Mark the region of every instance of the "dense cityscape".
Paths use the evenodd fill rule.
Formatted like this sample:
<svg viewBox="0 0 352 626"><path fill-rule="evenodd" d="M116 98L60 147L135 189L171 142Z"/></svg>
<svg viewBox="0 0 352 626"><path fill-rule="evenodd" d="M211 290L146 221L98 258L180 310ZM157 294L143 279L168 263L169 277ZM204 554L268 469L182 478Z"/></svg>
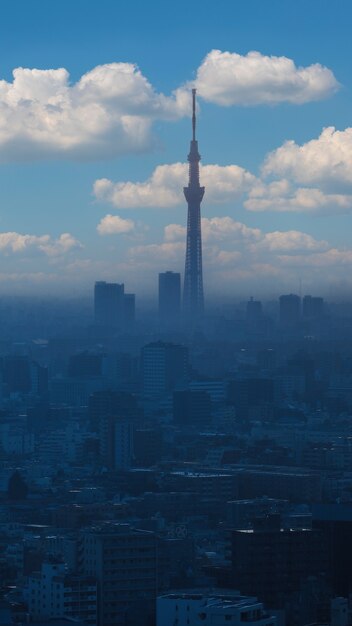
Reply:
<svg viewBox="0 0 352 626"><path fill-rule="evenodd" d="M121 283L97 280L90 300L2 298L0 310L0 623L8 626L31 623L36 626L194 626L198 624L272 626L320 624L346 626L350 623L352 582L352 309L348 304L306 294L283 294L276 300L221 303L204 304L200 206L205 191L200 180L194 88L193 93L193 132L189 157L189 185L183 191L189 208L183 298L181 294L181 274L161 267L158 278L158 305L147 309Z"/></svg>
<svg viewBox="0 0 352 626"><path fill-rule="evenodd" d="M350 0L132 0L1 0L0 20L0 626L352 626L352 49Z"/></svg>

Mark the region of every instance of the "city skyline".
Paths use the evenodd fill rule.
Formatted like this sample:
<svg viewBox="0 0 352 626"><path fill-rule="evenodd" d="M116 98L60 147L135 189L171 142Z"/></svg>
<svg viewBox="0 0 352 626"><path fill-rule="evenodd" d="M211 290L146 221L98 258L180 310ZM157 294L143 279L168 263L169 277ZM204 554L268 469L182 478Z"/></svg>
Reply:
<svg viewBox="0 0 352 626"><path fill-rule="evenodd" d="M252 0L246 7L220 3L219 10L209 4L201 13L183 1L174 17L169 39L151 43L153 28L160 34L167 25L158 1L144 9L141 3L134 23L127 7L118 24L109 25L93 4L87 8L84 26L81 20L83 3L77 2L70 15L67 1L47 17L39 0L15 15L16 6L5 5L4 21L15 25L10 39L5 31L2 46L0 109L0 180L3 192L3 207L0 231L0 294L88 294L94 282L101 280L130 284L130 289L143 297L157 295L157 274L169 270L183 273L186 220L182 190L187 183L187 163L183 161L191 108L191 87L197 87L204 159L200 175L207 192L203 207L204 275L207 296L276 297L279 293L298 292L300 283L304 292L332 297L349 294L352 257L349 229L352 200L351 80L348 72L346 26L352 9L343 1L333 19L342 37L328 37L331 14L329 3L284 3L273 2L264 10L259 2ZM175 57L175 46L184 26L181 16L187 7L189 21L186 32L193 33L192 43ZM303 16L299 43L286 26ZM107 0L101 5L112 18L118 16L115 4ZM319 6L319 19L313 32L310 26Z"/></svg>

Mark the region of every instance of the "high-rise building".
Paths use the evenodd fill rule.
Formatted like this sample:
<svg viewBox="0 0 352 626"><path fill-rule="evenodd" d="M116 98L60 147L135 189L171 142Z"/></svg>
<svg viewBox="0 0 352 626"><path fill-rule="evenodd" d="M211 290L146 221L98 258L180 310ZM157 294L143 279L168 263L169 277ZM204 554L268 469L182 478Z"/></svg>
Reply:
<svg viewBox="0 0 352 626"><path fill-rule="evenodd" d="M246 306L246 321L249 323L255 323L261 320L263 316L262 305L261 301L255 300L251 297Z"/></svg>
<svg viewBox="0 0 352 626"><path fill-rule="evenodd" d="M126 328L131 328L131 326L133 326L135 319L135 294L125 293L124 296L124 323Z"/></svg>
<svg viewBox="0 0 352 626"><path fill-rule="evenodd" d="M94 305L95 323L99 326L114 328L121 326L123 321L124 313L124 284L110 283L103 281L99 281L95 283L94 300Z"/></svg>
<svg viewBox="0 0 352 626"><path fill-rule="evenodd" d="M295 326L299 322L300 318L301 303L301 299L298 295L292 294L287 295L282 295L279 300L280 304L280 323L286 326Z"/></svg>
<svg viewBox="0 0 352 626"><path fill-rule="evenodd" d="M235 588L240 588L246 594L257 594L269 608L282 609L290 594L298 593L304 581L310 577L326 573L327 569L327 546L324 542L324 536L321 531L304 528L286 529L281 527L280 516L275 515L253 521L253 529L235 530L231 531L232 557L232 582Z"/></svg>
<svg viewBox="0 0 352 626"><path fill-rule="evenodd" d="M322 297L314 297L309 295L305 295L303 299L302 314L304 318L309 319L317 319L322 317L324 308L324 301Z"/></svg>
<svg viewBox="0 0 352 626"><path fill-rule="evenodd" d="M101 392L95 393L89 398L89 413L91 428L98 433L100 445L100 453L101 461L110 469L126 469L131 465L133 454L133 426L140 416L141 412L136 399L132 394L121 392L115 392L107 390Z"/></svg>
<svg viewBox="0 0 352 626"><path fill-rule="evenodd" d="M179 273L168 271L159 274L159 319L162 324L168 326L176 325L179 319L181 304L181 277Z"/></svg>
<svg viewBox="0 0 352 626"><path fill-rule="evenodd" d="M210 422L211 416L211 399L210 394L203 390L196 391L186 390L173 392L173 418L176 423L191 425Z"/></svg>
<svg viewBox="0 0 352 626"><path fill-rule="evenodd" d="M166 394L171 392L177 388L184 388L186 384L188 376L188 350L185 346L158 341L149 344L143 347L141 355L142 377L143 391L146 396L154 396Z"/></svg>
<svg viewBox="0 0 352 626"><path fill-rule="evenodd" d="M95 283L94 298L94 310L95 324L98 326L113 329L123 329L130 328L134 321L135 317L135 294L126 294L124 291L124 284L112 283L108 283L104 281L99 281Z"/></svg>
<svg viewBox="0 0 352 626"><path fill-rule="evenodd" d="M42 564L40 571L32 573L27 579L25 590L25 596L28 603L28 612L31 620L38 620L47 624L49 619L69 618L74 622L79 619L83 620L86 625L97 626L97 584L95 578L91 577L68 575L66 563L52 557Z"/></svg>
<svg viewBox="0 0 352 626"><path fill-rule="evenodd" d="M204 308L203 280L202 269L201 213L200 207L204 194L205 188L200 186L199 177L199 163L201 158L198 149L198 142L196 139L196 106L195 102L196 90L192 89L193 103L193 107L192 124L193 134L190 146L190 151L188 156L189 168L189 181L188 186L184 188L184 193L188 206L186 253L183 298L183 307L186 320L192 324L196 324L203 314Z"/></svg>
<svg viewBox="0 0 352 626"><path fill-rule="evenodd" d="M86 575L94 577L97 581L99 595L98 622L99 626L142 626L152 622L155 610L157 563L156 536L151 532L133 529L129 525L112 523L96 527L87 528L81 532L80 567L82 572Z"/></svg>

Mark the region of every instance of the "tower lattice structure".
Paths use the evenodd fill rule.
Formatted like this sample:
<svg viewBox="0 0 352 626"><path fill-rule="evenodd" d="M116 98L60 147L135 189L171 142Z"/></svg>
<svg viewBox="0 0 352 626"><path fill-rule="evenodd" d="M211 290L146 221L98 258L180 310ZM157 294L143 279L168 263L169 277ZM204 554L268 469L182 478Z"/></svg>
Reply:
<svg viewBox="0 0 352 626"><path fill-rule="evenodd" d="M196 139L196 89L192 89L192 101L193 105L192 124L193 135L190 144L190 151L188 156L189 168L189 179L188 186L184 188L184 193L188 206L187 232L183 300L183 307L185 316L189 321L196 322L200 319L204 311L203 275L202 268L202 250L201 227L201 202L204 196L205 188L200 186L199 173L199 164L201 157L198 150L198 142Z"/></svg>

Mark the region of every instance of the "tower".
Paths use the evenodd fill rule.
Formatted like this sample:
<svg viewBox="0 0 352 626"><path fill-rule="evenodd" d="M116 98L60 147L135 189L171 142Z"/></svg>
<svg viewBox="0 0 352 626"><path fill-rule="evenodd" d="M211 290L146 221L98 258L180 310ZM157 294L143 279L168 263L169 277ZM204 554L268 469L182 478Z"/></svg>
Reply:
<svg viewBox="0 0 352 626"><path fill-rule="evenodd" d="M189 167L189 181L188 186L184 188L184 193L188 206L187 233L184 283L183 302L183 307L185 316L188 322L195 323L201 318L204 310L203 280L202 269L201 216L200 207L204 194L205 188L200 186L199 177L199 163L201 158L198 149L198 142L196 138L196 89L192 89L193 110L192 119L192 127L193 133L188 157Z"/></svg>

